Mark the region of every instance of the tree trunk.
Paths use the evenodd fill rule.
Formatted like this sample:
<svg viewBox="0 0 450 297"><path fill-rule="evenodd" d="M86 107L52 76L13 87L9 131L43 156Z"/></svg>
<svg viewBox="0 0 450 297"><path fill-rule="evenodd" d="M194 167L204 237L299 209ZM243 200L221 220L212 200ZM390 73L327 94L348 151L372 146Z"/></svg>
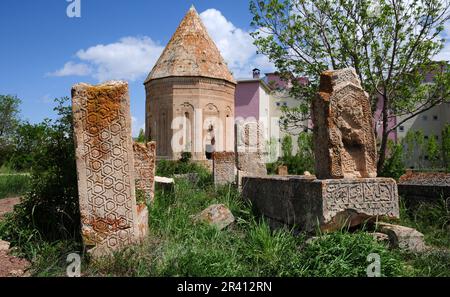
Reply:
<svg viewBox="0 0 450 297"><path fill-rule="evenodd" d="M382 127L383 125L381 144L379 153L379 157L377 167L377 173L380 174L383 168L385 162L386 156L387 145L389 132L388 131L388 125L389 121L388 114L388 108L387 104L388 100L386 95L384 95L383 98L382 119Z"/></svg>

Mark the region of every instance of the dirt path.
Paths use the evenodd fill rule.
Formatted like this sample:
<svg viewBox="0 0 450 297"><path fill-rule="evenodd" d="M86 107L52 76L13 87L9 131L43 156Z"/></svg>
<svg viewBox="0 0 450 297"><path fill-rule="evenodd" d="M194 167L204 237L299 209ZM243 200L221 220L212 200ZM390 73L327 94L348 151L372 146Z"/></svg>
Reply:
<svg viewBox="0 0 450 297"><path fill-rule="evenodd" d="M20 197L16 197L14 198L8 198L0 199L0 220L2 219L4 215L8 213L13 211L14 206L20 203Z"/></svg>
<svg viewBox="0 0 450 297"><path fill-rule="evenodd" d="M26 260L9 255L9 243L0 239L0 277L17 277L28 276L26 270L30 267L30 263ZM3 216L8 213L13 211L14 206L20 203L20 196L15 198L0 199L0 220L2 220Z"/></svg>

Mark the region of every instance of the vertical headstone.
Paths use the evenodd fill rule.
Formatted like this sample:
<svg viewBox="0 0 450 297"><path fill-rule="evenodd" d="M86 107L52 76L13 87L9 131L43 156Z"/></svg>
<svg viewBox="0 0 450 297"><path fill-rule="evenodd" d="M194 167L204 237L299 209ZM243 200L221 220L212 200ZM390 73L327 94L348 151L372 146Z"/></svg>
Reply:
<svg viewBox="0 0 450 297"><path fill-rule="evenodd" d="M267 175L267 171L264 159L264 137L262 132L263 130L260 123L256 122L250 122L242 121L237 123L236 124L236 129L235 133L236 141L236 166L243 176L256 176Z"/></svg>
<svg viewBox="0 0 450 297"><path fill-rule="evenodd" d="M213 167L214 185L221 185L229 183L235 183L235 154L232 152L213 152Z"/></svg>
<svg viewBox="0 0 450 297"><path fill-rule="evenodd" d="M288 174L288 167L284 165L279 165L277 169L278 175L283 176L287 176Z"/></svg>
<svg viewBox="0 0 450 297"><path fill-rule="evenodd" d="M316 175L319 179L336 178L367 178L376 177L376 145L373 127L373 122L368 94L362 88L358 77L353 68L323 72L320 79L319 93L312 105L314 129L315 153L316 160L315 167Z"/></svg>
<svg viewBox="0 0 450 297"><path fill-rule="evenodd" d="M144 201L148 203L152 203L154 199L155 182L154 181L156 166L155 164L156 160L156 142L149 142L145 144L138 143L134 142L133 145L134 156L135 176L136 188L138 195L143 195Z"/></svg>
<svg viewBox="0 0 450 297"><path fill-rule="evenodd" d="M136 242L145 234L147 226L138 220L145 220L145 210L136 204L134 173L134 167L128 87L127 82L111 81L100 85L77 84L72 89L72 96L76 150L78 182L83 242L93 256L101 256Z"/></svg>

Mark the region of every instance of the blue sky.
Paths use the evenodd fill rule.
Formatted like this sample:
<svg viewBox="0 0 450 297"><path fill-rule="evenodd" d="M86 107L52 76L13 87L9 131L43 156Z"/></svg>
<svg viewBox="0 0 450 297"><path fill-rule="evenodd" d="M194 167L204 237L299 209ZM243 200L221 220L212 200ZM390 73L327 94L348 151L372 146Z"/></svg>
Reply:
<svg viewBox="0 0 450 297"><path fill-rule="evenodd" d="M2 41L0 48L0 94L13 94L22 99L21 114L23 119L38 123L47 117L53 118L54 97L70 96L71 86L78 82L97 83L111 79L126 79L130 85L131 111L133 119L133 132L135 136L144 124L145 109L145 94L143 82L188 9L194 4L206 26L236 78L250 77L252 68L259 67L263 72L274 71L273 65L263 56L257 55L249 33L253 30L250 26L249 0L81 0L81 18L68 18L66 11L70 0L0 0L0 37ZM448 42L436 59L450 60L450 43ZM450 21L446 26L443 35L447 40L450 35Z"/></svg>
<svg viewBox="0 0 450 297"><path fill-rule="evenodd" d="M127 0L81 0L81 18L69 18L65 12L70 3L65 0L0 0L0 36L2 43L0 50L0 94L13 94L22 99L21 114L23 119L38 123L47 117L53 118L54 97L70 96L71 85L79 82L96 83L110 79L124 79L129 81L134 135L144 124L144 116L145 92L142 83L190 6L194 4L236 78L250 76L253 66L269 72L274 69L265 57L257 55L249 33L253 30L250 26L251 17L248 0Z"/></svg>

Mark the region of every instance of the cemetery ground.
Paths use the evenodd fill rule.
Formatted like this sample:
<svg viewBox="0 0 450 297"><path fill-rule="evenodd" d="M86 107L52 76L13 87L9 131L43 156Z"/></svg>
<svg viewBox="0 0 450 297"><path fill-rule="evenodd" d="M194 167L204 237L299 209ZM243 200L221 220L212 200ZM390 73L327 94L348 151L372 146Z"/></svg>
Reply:
<svg viewBox="0 0 450 297"><path fill-rule="evenodd" d="M14 249L12 254L31 261L30 276L66 276L67 258L70 253L77 252L82 256L81 276L322 276L366 276L367 256L372 253L378 253L381 258L381 272L383 276L450 276L450 216L444 202L432 205L424 204L409 210L401 200L401 225L413 227L424 234L426 243L433 248L425 252L417 254L391 249L385 243L377 242L365 229L343 230L328 234L316 234L317 240L311 240L309 235L286 229L271 231L266 221L253 215L251 206L242 200L237 190L231 184L215 188L210 174L198 166L184 162L161 162L157 169L158 175L170 176L175 173L198 172L200 177L196 183L178 177L173 189L157 189L154 204L150 206L150 234L143 244L129 247L108 257L95 260L82 253L82 244L78 236L55 240L50 240L31 226L27 228L16 226L15 213L7 215L0 224L0 239L10 241ZM210 205L223 202L235 215L235 223L220 231L206 224L194 223L192 217ZM19 191L16 196L23 193Z"/></svg>

